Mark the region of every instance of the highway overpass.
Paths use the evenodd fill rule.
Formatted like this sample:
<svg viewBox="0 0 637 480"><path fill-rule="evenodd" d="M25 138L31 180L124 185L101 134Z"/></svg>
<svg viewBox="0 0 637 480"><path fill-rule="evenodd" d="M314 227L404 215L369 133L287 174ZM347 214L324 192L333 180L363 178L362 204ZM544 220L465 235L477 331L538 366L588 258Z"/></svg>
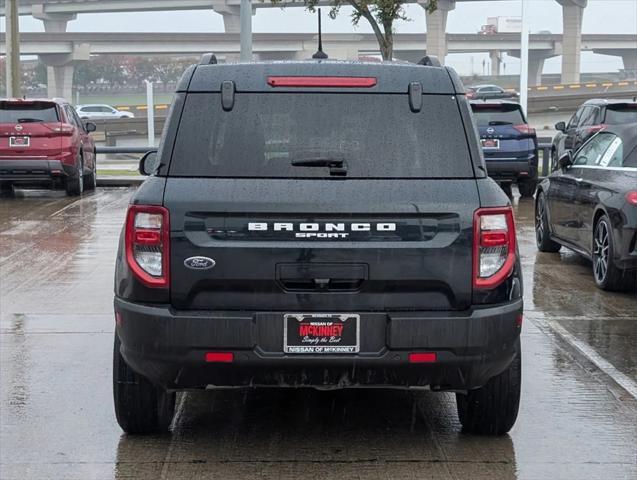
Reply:
<svg viewBox="0 0 637 480"><path fill-rule="evenodd" d="M238 33L240 26L240 0L19 0L19 11L20 15L30 15L43 21L46 33L60 33L66 31L67 23L83 13L132 12L174 10L213 10L223 16L226 33ZM554 0L562 6L564 39L561 43L561 50L557 55L562 55L562 83L577 83L580 77L580 59L583 39L581 31L584 12L587 5L587 0ZM426 14L426 30L430 39L426 45L427 53L438 56L444 63L445 55L451 50L446 33L447 16L455 9L457 2L480 1L478 0L438 0L438 8L435 12ZM65 64L60 57L42 58L48 66L49 83L56 92L67 91L71 82L73 62L82 57L81 50L77 58L68 57ZM532 65L531 80L533 82L547 57L543 54L537 54L530 60ZM634 46L635 50L632 55L627 53L622 54L625 68L629 70L637 69L637 41ZM493 74L498 74L500 65L500 55L498 50L491 50ZM270 1L254 0L253 9L274 7ZM288 8L305 6L302 1L284 1L276 7L283 5ZM425 7L429 0L406 0L406 3L415 3ZM331 4L326 0L320 0L318 4L325 5ZM422 51L426 44L421 44L417 50ZM0 6L0 16L4 15L4 8Z"/></svg>

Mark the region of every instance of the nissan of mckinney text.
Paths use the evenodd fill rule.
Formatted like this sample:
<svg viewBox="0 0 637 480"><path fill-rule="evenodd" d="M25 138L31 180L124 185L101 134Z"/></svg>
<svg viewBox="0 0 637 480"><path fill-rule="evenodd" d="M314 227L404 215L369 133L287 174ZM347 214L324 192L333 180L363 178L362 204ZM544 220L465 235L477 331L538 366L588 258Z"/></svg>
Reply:
<svg viewBox="0 0 637 480"><path fill-rule="evenodd" d="M331 389L356 388L397 388L455 392L459 419L465 432L495 435L510 431L516 420L520 398L521 369L522 281L512 204L487 173L470 106L458 75L429 56L417 64L348 62L325 60L220 64L208 53L182 75L169 112L158 151L143 156L139 171L149 176L131 198L119 244L115 271L113 383L116 418L124 431L135 435L169 430L175 412L175 393L186 390L273 387Z"/></svg>

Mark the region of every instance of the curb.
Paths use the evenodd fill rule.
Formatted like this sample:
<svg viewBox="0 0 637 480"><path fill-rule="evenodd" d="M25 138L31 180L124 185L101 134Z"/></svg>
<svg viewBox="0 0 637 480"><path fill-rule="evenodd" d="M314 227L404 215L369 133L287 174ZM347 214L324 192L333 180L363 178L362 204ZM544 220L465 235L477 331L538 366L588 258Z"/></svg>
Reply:
<svg viewBox="0 0 637 480"><path fill-rule="evenodd" d="M97 186L102 187L110 187L133 186L138 187L145 179L145 177L131 177L122 176L118 177L97 177Z"/></svg>

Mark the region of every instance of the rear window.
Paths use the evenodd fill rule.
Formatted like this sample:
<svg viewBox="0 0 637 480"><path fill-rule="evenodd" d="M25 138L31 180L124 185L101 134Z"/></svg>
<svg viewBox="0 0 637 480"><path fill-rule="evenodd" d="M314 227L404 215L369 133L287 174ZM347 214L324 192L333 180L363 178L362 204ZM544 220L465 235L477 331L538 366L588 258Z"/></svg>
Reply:
<svg viewBox="0 0 637 480"><path fill-rule="evenodd" d="M347 178L462 178L474 176L467 141L455 97L444 95L424 95L421 112L414 113L410 110L408 96L403 94L319 93L237 93L232 111L223 111L219 94L191 93L186 98L169 171L170 176L225 177L260 177L305 178L330 177L329 168L324 166L293 166L292 162L342 161L347 170Z"/></svg>
<svg viewBox="0 0 637 480"><path fill-rule="evenodd" d="M479 127L487 126L504 125L510 124L515 125L525 124L526 122L523 116L519 105L513 104L487 105L472 104L472 108L476 122Z"/></svg>
<svg viewBox="0 0 637 480"><path fill-rule="evenodd" d="M55 104L48 102L33 102L23 103L2 101L0 104L0 123L20 123L43 122L59 122L57 110Z"/></svg>
<svg viewBox="0 0 637 480"><path fill-rule="evenodd" d="M604 123L609 124L618 124L637 123L637 104L627 104L623 105L612 105L607 107Z"/></svg>

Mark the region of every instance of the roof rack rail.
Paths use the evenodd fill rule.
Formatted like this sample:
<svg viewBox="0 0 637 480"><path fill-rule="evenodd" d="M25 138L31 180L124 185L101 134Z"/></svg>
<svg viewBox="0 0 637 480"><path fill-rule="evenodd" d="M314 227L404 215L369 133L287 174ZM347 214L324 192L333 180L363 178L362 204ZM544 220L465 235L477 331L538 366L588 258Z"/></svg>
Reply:
<svg viewBox="0 0 637 480"><path fill-rule="evenodd" d="M424 55L418 63L418 65L430 66L435 67L440 67L442 66L439 60L436 56L430 55Z"/></svg>
<svg viewBox="0 0 637 480"><path fill-rule="evenodd" d="M214 53L207 53L203 54L199 62L199 65L203 65L218 64L217 59Z"/></svg>

